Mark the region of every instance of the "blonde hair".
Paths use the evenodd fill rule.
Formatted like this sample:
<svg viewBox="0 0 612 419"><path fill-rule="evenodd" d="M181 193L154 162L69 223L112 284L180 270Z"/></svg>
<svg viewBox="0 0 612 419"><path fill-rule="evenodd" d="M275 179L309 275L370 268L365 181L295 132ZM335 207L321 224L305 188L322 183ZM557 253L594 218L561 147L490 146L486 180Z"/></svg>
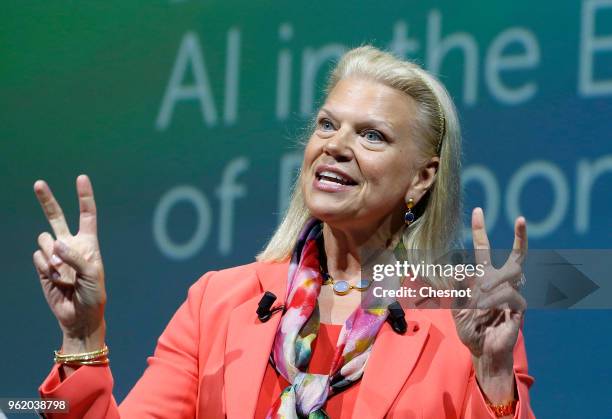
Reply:
<svg viewBox="0 0 612 419"><path fill-rule="evenodd" d="M422 249L443 251L459 244L458 236L462 212L460 182L461 147L460 128L456 110L448 92L438 80L415 63L399 59L391 54L380 50L372 46L366 45L351 50L344 54L330 74L327 84L326 95L333 89L340 80L350 77L358 77L370 79L406 93L416 102L418 111L414 122L418 140L417 144L422 158L426 161L435 156L440 155L440 161L436 177L428 193L422 198L417 207L422 209L422 213L412 225L404 230L402 238L405 248L411 250ZM282 221L263 251L256 258L260 261L283 261L289 258L297 241L299 234L310 215L302 196L300 185L301 171L294 185L290 202Z"/></svg>

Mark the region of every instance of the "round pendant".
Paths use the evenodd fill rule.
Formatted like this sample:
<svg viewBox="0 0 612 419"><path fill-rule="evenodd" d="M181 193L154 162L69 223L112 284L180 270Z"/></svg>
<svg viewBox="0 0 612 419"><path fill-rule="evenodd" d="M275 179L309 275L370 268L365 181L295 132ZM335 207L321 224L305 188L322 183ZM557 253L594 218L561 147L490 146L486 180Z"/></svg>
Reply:
<svg viewBox="0 0 612 419"><path fill-rule="evenodd" d="M346 281L343 280L337 281L333 284L333 292L339 295L343 295L347 294L350 290L351 288L350 284Z"/></svg>
<svg viewBox="0 0 612 419"><path fill-rule="evenodd" d="M371 283L369 280L365 279L361 279L355 283L357 284L353 287L360 291L364 291L368 289Z"/></svg>

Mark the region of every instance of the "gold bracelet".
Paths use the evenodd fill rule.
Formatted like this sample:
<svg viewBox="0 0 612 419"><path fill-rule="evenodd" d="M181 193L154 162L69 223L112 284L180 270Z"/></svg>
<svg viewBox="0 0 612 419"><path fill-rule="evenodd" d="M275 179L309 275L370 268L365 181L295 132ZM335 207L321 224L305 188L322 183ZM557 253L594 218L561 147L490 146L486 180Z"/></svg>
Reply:
<svg viewBox="0 0 612 419"><path fill-rule="evenodd" d="M58 351L54 351L54 359L55 363L76 363L89 361L96 360L103 358L107 358L109 351L108 347L105 345L103 348L95 351L73 354L63 354Z"/></svg>
<svg viewBox="0 0 612 419"><path fill-rule="evenodd" d="M102 359L87 361L79 361L67 362L63 362L63 364L70 365L106 365L110 363L109 359L108 358L104 358Z"/></svg>
<svg viewBox="0 0 612 419"><path fill-rule="evenodd" d="M493 404L487 401L487 404L491 410L492 410L496 417L502 417L510 415L514 415L517 400L512 400L503 404Z"/></svg>

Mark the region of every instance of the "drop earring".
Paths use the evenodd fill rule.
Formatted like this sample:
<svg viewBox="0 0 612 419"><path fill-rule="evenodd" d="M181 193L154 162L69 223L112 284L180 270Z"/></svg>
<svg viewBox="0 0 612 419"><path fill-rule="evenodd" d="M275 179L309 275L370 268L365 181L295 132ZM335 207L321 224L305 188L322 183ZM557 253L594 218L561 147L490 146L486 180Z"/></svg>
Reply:
<svg viewBox="0 0 612 419"><path fill-rule="evenodd" d="M414 222L415 218L415 216L413 212L412 213L412 209L414 206L414 200L411 198L406 202L407 210L404 217L405 223L408 227L409 226Z"/></svg>

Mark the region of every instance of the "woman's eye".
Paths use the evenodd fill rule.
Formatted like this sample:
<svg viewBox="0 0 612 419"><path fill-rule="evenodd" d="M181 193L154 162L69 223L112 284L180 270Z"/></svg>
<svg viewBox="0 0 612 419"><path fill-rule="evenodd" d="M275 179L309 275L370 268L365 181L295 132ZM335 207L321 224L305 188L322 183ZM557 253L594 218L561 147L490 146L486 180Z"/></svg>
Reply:
<svg viewBox="0 0 612 419"><path fill-rule="evenodd" d="M322 130L327 131L332 130L335 128L329 119L322 119L321 121L320 119L319 126L320 126Z"/></svg>
<svg viewBox="0 0 612 419"><path fill-rule="evenodd" d="M384 141L384 138L382 134L377 131L371 130L367 131L365 131L363 135L366 140L370 142L380 142Z"/></svg>

